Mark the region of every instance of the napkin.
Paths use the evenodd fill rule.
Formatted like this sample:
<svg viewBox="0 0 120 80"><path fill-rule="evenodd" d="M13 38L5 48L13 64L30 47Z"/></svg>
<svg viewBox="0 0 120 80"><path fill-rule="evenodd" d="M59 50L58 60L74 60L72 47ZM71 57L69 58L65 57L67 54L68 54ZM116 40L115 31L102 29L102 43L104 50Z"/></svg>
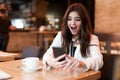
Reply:
<svg viewBox="0 0 120 80"><path fill-rule="evenodd" d="M11 78L11 75L1 70L0 71L0 80L7 79Z"/></svg>

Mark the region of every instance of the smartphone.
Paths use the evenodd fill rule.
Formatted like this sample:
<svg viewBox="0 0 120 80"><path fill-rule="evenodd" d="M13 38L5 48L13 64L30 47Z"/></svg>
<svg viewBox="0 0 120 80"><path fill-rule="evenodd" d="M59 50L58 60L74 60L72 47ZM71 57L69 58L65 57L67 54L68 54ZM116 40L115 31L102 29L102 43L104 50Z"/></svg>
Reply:
<svg viewBox="0 0 120 80"><path fill-rule="evenodd" d="M59 55L60 56L66 53L65 52L63 49L64 48L59 47L53 47L53 53L56 59ZM64 58L60 59L59 62L65 60L65 56Z"/></svg>

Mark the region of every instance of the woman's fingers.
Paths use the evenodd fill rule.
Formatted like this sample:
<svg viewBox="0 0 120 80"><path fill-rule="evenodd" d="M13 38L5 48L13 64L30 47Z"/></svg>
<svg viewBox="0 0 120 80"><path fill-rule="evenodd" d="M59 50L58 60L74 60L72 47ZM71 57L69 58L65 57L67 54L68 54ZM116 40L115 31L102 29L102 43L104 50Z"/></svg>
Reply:
<svg viewBox="0 0 120 80"><path fill-rule="evenodd" d="M67 61L65 59L64 61L58 62L57 61L54 65L54 67L59 68L63 68L66 64Z"/></svg>
<svg viewBox="0 0 120 80"><path fill-rule="evenodd" d="M63 68L66 64L67 61L66 60L58 62L60 61L58 60L60 60L66 56L64 55L62 55L56 58L55 59L54 67L59 68Z"/></svg>
<svg viewBox="0 0 120 80"><path fill-rule="evenodd" d="M74 57L68 56L70 55L66 55L64 56L68 59L72 59Z"/></svg>
<svg viewBox="0 0 120 80"><path fill-rule="evenodd" d="M76 61L72 63L67 69L67 71L72 71L76 69L79 65L79 62Z"/></svg>
<svg viewBox="0 0 120 80"><path fill-rule="evenodd" d="M71 60L67 60L67 63L63 69L67 71L72 71L76 69L78 66L79 68L79 61L75 60L77 59L73 59Z"/></svg>
<svg viewBox="0 0 120 80"><path fill-rule="evenodd" d="M62 55L56 58L56 61L58 61L65 57L65 53L64 55Z"/></svg>
<svg viewBox="0 0 120 80"><path fill-rule="evenodd" d="M64 70L68 70L66 69L70 67L69 66L73 63L72 62L71 60L67 60L67 62L64 68L62 69Z"/></svg>

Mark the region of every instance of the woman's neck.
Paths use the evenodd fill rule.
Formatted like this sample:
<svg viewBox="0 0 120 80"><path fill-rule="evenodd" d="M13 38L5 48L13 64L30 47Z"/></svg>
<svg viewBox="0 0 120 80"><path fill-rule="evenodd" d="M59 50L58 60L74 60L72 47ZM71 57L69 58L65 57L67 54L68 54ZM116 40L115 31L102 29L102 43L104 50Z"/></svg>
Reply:
<svg viewBox="0 0 120 80"><path fill-rule="evenodd" d="M76 45L78 45L80 41L79 41L78 37L74 37L72 38L73 46L76 47L78 46Z"/></svg>
<svg viewBox="0 0 120 80"><path fill-rule="evenodd" d="M78 40L78 36L76 35L74 35L72 39L73 42Z"/></svg>

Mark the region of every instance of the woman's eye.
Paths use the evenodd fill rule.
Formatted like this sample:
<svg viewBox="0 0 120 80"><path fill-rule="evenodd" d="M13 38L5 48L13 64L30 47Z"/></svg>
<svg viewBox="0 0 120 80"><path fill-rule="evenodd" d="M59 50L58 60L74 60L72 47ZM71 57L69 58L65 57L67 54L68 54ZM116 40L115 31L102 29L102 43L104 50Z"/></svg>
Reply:
<svg viewBox="0 0 120 80"><path fill-rule="evenodd" d="M76 21L80 21L80 19L76 19Z"/></svg>

